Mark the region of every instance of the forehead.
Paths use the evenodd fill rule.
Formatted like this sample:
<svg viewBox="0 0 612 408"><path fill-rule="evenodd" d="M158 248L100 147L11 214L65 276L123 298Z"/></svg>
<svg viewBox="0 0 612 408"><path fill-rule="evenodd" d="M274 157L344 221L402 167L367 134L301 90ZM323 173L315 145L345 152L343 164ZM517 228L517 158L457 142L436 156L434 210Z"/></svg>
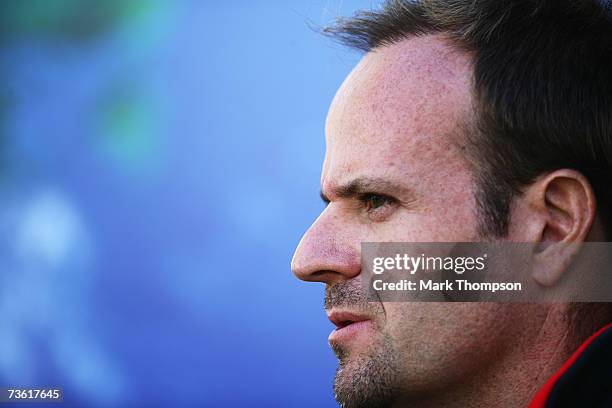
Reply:
<svg viewBox="0 0 612 408"><path fill-rule="evenodd" d="M365 56L347 78L337 93L329 111L326 128L327 151L322 176L323 186L341 184L351 179L363 176L417 176L443 164L448 168L453 166L460 152L457 148L462 142L458 126L467 122L471 115L471 68L469 56L449 45L441 36L424 36L409 39L372 51Z"/></svg>

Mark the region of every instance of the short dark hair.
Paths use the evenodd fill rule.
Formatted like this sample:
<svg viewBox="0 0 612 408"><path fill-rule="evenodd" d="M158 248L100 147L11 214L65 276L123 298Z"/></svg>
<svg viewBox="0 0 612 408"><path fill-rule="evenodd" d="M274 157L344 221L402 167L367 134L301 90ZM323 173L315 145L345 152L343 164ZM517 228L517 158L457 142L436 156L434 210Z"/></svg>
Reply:
<svg viewBox="0 0 612 408"><path fill-rule="evenodd" d="M377 11L362 11L351 18L339 19L335 25L325 28L324 33L347 45L366 52L410 37L440 33L445 35L453 45L468 52L473 58L473 92L476 118L468 144L476 159L474 174L478 187L477 200L483 215L481 228L487 235L504 236L508 233L511 200L541 174L561 168L571 168L580 172L590 181L596 196L599 216L603 220L608 240L612 235L612 28L610 3L596 0L389 0Z"/></svg>

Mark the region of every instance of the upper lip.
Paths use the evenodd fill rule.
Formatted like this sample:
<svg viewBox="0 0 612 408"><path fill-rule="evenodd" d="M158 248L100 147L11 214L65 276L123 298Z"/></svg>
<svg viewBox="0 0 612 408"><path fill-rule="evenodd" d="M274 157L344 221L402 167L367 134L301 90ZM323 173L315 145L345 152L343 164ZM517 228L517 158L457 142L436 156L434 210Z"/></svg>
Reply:
<svg viewBox="0 0 612 408"><path fill-rule="evenodd" d="M328 318L336 327L338 329L342 328L354 323L362 321L371 320L371 318L364 314L355 312L347 311L337 311L333 310L328 312Z"/></svg>

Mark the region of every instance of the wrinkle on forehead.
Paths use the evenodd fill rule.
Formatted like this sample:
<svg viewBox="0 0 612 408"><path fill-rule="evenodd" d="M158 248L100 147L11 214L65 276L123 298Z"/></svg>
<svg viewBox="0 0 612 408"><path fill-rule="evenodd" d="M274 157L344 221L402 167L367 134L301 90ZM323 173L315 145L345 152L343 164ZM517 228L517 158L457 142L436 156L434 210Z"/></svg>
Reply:
<svg viewBox="0 0 612 408"><path fill-rule="evenodd" d="M376 155L379 162L391 166L403 163L406 158L402 154L417 155L436 161L446 159L449 154L456 153L456 145L461 142L456 136L459 125L467 122L472 114L471 82L472 70L470 55L453 47L439 34L406 39L392 45L379 48L365 55L341 86L330 108L326 127L327 151L323 178L332 166L343 173L358 170L361 159L368 155Z"/></svg>

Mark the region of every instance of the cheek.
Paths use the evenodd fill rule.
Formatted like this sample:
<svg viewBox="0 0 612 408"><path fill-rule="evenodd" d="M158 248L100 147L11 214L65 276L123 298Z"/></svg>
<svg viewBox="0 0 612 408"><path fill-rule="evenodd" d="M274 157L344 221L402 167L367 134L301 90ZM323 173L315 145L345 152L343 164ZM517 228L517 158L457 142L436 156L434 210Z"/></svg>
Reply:
<svg viewBox="0 0 612 408"><path fill-rule="evenodd" d="M493 361L501 350L507 347L518 327L510 307L494 304L422 303L397 302L384 304L386 315L384 331L387 336L392 339L394 350L402 360L410 381L441 384L477 371L489 361Z"/></svg>

